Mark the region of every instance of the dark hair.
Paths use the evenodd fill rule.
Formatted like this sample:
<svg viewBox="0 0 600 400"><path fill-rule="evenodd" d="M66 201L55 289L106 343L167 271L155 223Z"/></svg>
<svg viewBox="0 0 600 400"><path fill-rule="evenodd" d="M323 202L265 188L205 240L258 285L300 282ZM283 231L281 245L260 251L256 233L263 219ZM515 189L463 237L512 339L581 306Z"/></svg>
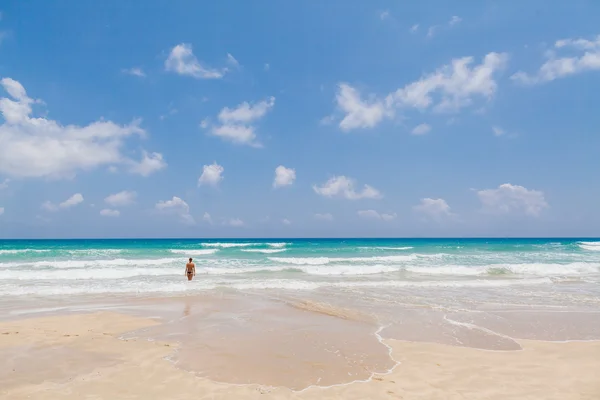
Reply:
<svg viewBox="0 0 600 400"><path fill-rule="evenodd" d="M192 258L189 258L189 262L192 262Z"/></svg>

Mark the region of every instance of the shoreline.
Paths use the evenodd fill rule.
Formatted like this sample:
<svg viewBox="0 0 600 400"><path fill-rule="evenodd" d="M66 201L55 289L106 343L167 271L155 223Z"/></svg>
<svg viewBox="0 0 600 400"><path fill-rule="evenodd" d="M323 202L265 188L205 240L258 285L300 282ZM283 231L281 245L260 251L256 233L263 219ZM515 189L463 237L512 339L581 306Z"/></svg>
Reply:
<svg viewBox="0 0 600 400"><path fill-rule="evenodd" d="M225 297L205 296L190 298L148 298L132 303L112 304L112 310L94 310L90 303L86 311L49 312L45 315L25 314L13 319L0 321L0 356L13 364L0 371L0 399L22 399L26 398L73 399L89 394L101 399L117 398L125 390L130 398L147 398L150 394L163 393L161 398L192 399L201 392L211 399L229 398L252 399L257 397L277 399L358 398L450 399L457 398L594 399L600 397L600 386L594 373L600 366L600 340L545 341L512 338L522 350L468 347L482 343L475 330L456 333L458 340L472 340L453 345L434 342L396 339L380 321L370 320L354 309L326 308L329 304L314 302L299 308L283 301L243 295ZM344 356L334 356L336 351Z"/></svg>

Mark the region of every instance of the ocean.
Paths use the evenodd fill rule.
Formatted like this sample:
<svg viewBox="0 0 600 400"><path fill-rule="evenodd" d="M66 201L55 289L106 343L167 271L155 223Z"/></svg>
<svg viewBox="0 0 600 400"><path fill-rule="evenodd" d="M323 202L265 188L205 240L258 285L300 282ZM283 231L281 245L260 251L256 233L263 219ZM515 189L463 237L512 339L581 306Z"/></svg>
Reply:
<svg viewBox="0 0 600 400"><path fill-rule="evenodd" d="M399 290L460 289L463 295L469 290L478 288L503 289L506 296L530 293L535 289L557 297L557 301L578 294L597 299L600 295L600 240L584 239L250 239L246 240L163 239L118 239L109 240L0 240L0 298L8 300L25 296L32 298L63 296L124 294L154 296L191 295L213 290L265 291L282 290L301 292L336 290L343 292L351 291L394 294ZM189 283L184 275L184 268L188 257L193 257L197 267L197 277Z"/></svg>

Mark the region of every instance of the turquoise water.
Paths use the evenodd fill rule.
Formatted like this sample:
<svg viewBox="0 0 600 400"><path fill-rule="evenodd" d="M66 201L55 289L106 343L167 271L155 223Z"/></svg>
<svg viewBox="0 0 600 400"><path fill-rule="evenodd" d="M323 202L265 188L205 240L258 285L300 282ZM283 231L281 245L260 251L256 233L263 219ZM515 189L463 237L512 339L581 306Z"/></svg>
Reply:
<svg viewBox="0 0 600 400"><path fill-rule="evenodd" d="M352 289L362 288L381 289L433 287L449 288L506 287L554 287L569 282L571 291L580 282L589 291L600 283L600 239L310 239L255 239L247 240L159 239L155 240L26 240L0 241L0 297L122 293L135 294L190 294L222 288L241 290L272 290L313 291L325 288ZM184 275L184 267L188 257L194 257L198 273L194 281L188 283Z"/></svg>

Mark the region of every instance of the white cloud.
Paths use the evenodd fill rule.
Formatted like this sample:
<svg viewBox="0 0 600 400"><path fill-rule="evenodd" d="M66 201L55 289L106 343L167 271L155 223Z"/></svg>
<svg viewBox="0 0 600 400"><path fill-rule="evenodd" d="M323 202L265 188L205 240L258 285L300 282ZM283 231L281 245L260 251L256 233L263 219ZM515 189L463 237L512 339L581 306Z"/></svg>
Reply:
<svg viewBox="0 0 600 400"><path fill-rule="evenodd" d="M0 216L4 214L5 210L5 209L4 207L0 207Z"/></svg>
<svg viewBox="0 0 600 400"><path fill-rule="evenodd" d="M239 67L240 65L239 61L232 55L229 52L227 55L227 62L234 67Z"/></svg>
<svg viewBox="0 0 600 400"><path fill-rule="evenodd" d="M207 212L206 211L203 215L202 220L212 225L213 223L213 221L211 215Z"/></svg>
<svg viewBox="0 0 600 400"><path fill-rule="evenodd" d="M473 65L474 57L466 57L455 59L448 65L444 65L433 73L429 74L390 93L383 99L371 96L368 100L363 100L356 89L345 83L340 84L336 99L338 108L345 114L339 125L343 132L359 128L372 128L379 124L384 118L393 118L397 109L416 109L422 111L432 108L436 112L456 112L465 107L471 106L475 98L491 99L497 90L497 85L494 76L506 66L508 58L506 54L493 52L486 55L480 64Z"/></svg>
<svg viewBox="0 0 600 400"><path fill-rule="evenodd" d="M439 26L436 25L429 27L427 32L427 36L428 38L432 38L435 34L435 32L438 27Z"/></svg>
<svg viewBox="0 0 600 400"><path fill-rule="evenodd" d="M275 105L275 97L271 97L266 100L262 101L255 104L251 104L247 102L242 103L233 109L226 107L222 109L218 116L219 120L224 124L231 123L250 123L265 116L268 111Z"/></svg>
<svg viewBox="0 0 600 400"><path fill-rule="evenodd" d="M540 84L584 72L596 70L600 70L600 34L592 40L584 39L565 39L559 40L554 44L554 49L558 51L565 49L569 49L578 53L574 56L556 57L556 51L551 51L547 52L547 56L548 60L543 64L535 74L531 75L520 70L510 78L524 84Z"/></svg>
<svg viewBox="0 0 600 400"><path fill-rule="evenodd" d="M443 29L446 26L442 25L434 25L428 28L427 36L428 38L432 38L436 33L439 29ZM461 22L462 22L462 18L461 18L457 16L452 16L447 25L450 29L451 28L453 27Z"/></svg>
<svg viewBox="0 0 600 400"><path fill-rule="evenodd" d="M274 188L285 186L292 185L296 178L296 173L295 169L287 168L280 164L275 170L275 176L273 184Z"/></svg>
<svg viewBox="0 0 600 400"><path fill-rule="evenodd" d="M185 75L200 79L221 79L227 71L227 68L217 69L204 66L194 55L190 44L183 43L173 47L165 63L165 67L166 71L174 72L180 75Z"/></svg>
<svg viewBox="0 0 600 400"><path fill-rule="evenodd" d="M195 220L190 214L190 210L188 205L185 201L178 197L173 196L171 200L164 201L160 201L155 205L155 209L160 212L166 214L175 215L179 218L181 222L191 225L195 224Z"/></svg>
<svg viewBox="0 0 600 400"><path fill-rule="evenodd" d="M287 225L291 225L291 221L287 219L286 220L285 218L281 220L282 224Z"/></svg>
<svg viewBox="0 0 600 400"><path fill-rule="evenodd" d="M53 212L58 210L58 206L53 203L49 201L44 201L46 202L42 203L41 208L47 210L47 211L51 211Z"/></svg>
<svg viewBox="0 0 600 400"><path fill-rule="evenodd" d="M378 220L389 221L393 220L397 217L396 213L387 214L389 213L380 213L374 210L370 209L371 210L359 210L357 213L359 217L364 218L376 219Z"/></svg>
<svg viewBox="0 0 600 400"><path fill-rule="evenodd" d="M146 75L144 71L140 68L136 67L132 67L134 68L124 69L121 71L126 74L135 76L140 77L146 77Z"/></svg>
<svg viewBox="0 0 600 400"><path fill-rule="evenodd" d="M109 217L116 217L120 216L120 212L119 210L107 209L103 209L98 213L102 216Z"/></svg>
<svg viewBox="0 0 600 400"><path fill-rule="evenodd" d="M121 191L121 192L109 195L103 200L108 204L113 207L120 207L129 205L134 203L137 195L137 193L133 191Z"/></svg>
<svg viewBox="0 0 600 400"><path fill-rule="evenodd" d="M413 207L414 211L432 219L438 221L440 221L448 217L453 217L456 215L451 212L450 206L449 206L444 199L443 199L422 198L420 204Z"/></svg>
<svg viewBox="0 0 600 400"><path fill-rule="evenodd" d="M68 125L64 126L50 119L32 117L32 105L41 101L29 98L22 84L10 78L3 78L0 83L12 98L0 98L0 109L5 121L0 126L0 172L9 176L26 177L71 178L79 171L91 170L101 166L107 166L126 163L136 163L122 154L125 139L131 136L144 136L145 132L140 126L140 120L135 120L128 125L118 125L110 121L99 120L86 126Z"/></svg>
<svg viewBox="0 0 600 400"><path fill-rule="evenodd" d="M7 189L9 185L10 179L6 178L8 179L4 179L4 181L0 183L0 190Z"/></svg>
<svg viewBox="0 0 600 400"><path fill-rule="evenodd" d="M232 142L236 144L244 144L256 147L262 146L256 139L255 128L254 123L261 119L274 107L275 101L275 97L271 97L266 100L253 104L246 102L242 103L233 109L226 107L222 109L218 115L220 125L210 126L208 119L202 120L201 127L205 129L210 129L211 134Z"/></svg>
<svg viewBox="0 0 600 400"><path fill-rule="evenodd" d="M264 71L269 71L270 69L270 65L269 63L265 63L264 66Z"/></svg>
<svg viewBox="0 0 600 400"><path fill-rule="evenodd" d="M457 16L452 16L448 24L450 25L448 26L453 26L459 24L461 21L462 23L462 18L461 18Z"/></svg>
<svg viewBox="0 0 600 400"><path fill-rule="evenodd" d="M143 158L138 162L130 162L130 172L146 177L150 175L167 167L167 163L165 162L161 153L154 152L150 154L143 150Z"/></svg>
<svg viewBox="0 0 600 400"><path fill-rule="evenodd" d="M325 197L341 197L352 200L365 199L379 199L383 197L381 193L376 189L366 184L364 185L362 190L357 191L355 187L355 182L353 179L342 176L334 176L321 186L313 185L313 190L318 194Z"/></svg>
<svg viewBox="0 0 600 400"><path fill-rule="evenodd" d="M410 31L412 33L416 33L419 29L419 24L415 24L411 26Z"/></svg>
<svg viewBox="0 0 600 400"><path fill-rule="evenodd" d="M76 193L68 199L63 202L59 204L59 208L67 209L77 205L83 202L84 200L83 196L80 193Z"/></svg>
<svg viewBox="0 0 600 400"><path fill-rule="evenodd" d="M508 58L507 54L491 52L485 56L483 62L470 68L474 60L472 56L452 60L451 64L443 66L433 73L425 76L388 95L387 101L397 107L406 107L424 110L433 106L435 111L457 111L461 108L471 105L474 97L479 96L488 99L493 96L498 87L493 75L505 66ZM434 94L439 94L439 101L434 106Z"/></svg>
<svg viewBox="0 0 600 400"><path fill-rule="evenodd" d="M244 226L244 221L238 218L232 218L223 222L224 225L227 225L233 227L240 227Z"/></svg>
<svg viewBox="0 0 600 400"><path fill-rule="evenodd" d="M379 16L381 20L385 20L389 18L390 17L390 13L389 10L384 10L386 11L382 11Z"/></svg>
<svg viewBox="0 0 600 400"><path fill-rule="evenodd" d="M347 131L358 128L371 128L377 125L384 117L393 117L393 112L384 105L382 101L372 99L368 100L362 100L360 94L356 89L345 83L338 84L338 91L336 98L338 107L345 115L339 125L342 130Z"/></svg>
<svg viewBox="0 0 600 400"><path fill-rule="evenodd" d="M492 129L492 130L495 136L501 136L505 134L506 133L505 130L497 126L493 126Z"/></svg>
<svg viewBox="0 0 600 400"><path fill-rule="evenodd" d="M220 165L215 162L210 165L203 165L203 171L198 181L198 185L206 185L217 186L219 182L223 180L223 176L224 168Z"/></svg>
<svg viewBox="0 0 600 400"><path fill-rule="evenodd" d="M314 214L314 218L318 220L327 221L331 221L334 219L331 213L322 213L324 214L319 213L315 213L317 214Z"/></svg>
<svg viewBox="0 0 600 400"><path fill-rule="evenodd" d="M529 190L522 186L514 185L508 183L500 185L497 189L489 189L477 191L477 194L485 212L504 214L515 212L537 217L544 209L550 207L545 199L543 191Z"/></svg>
<svg viewBox="0 0 600 400"><path fill-rule="evenodd" d="M425 123L418 125L410 132L414 135L422 135L426 134L431 131L431 126Z"/></svg>
<svg viewBox="0 0 600 400"><path fill-rule="evenodd" d="M60 209L67 209L76 206L84 201L84 197L80 193L76 193L70 197L66 200L57 205L49 201L47 201L42 204L42 208L48 211L57 211Z"/></svg>

